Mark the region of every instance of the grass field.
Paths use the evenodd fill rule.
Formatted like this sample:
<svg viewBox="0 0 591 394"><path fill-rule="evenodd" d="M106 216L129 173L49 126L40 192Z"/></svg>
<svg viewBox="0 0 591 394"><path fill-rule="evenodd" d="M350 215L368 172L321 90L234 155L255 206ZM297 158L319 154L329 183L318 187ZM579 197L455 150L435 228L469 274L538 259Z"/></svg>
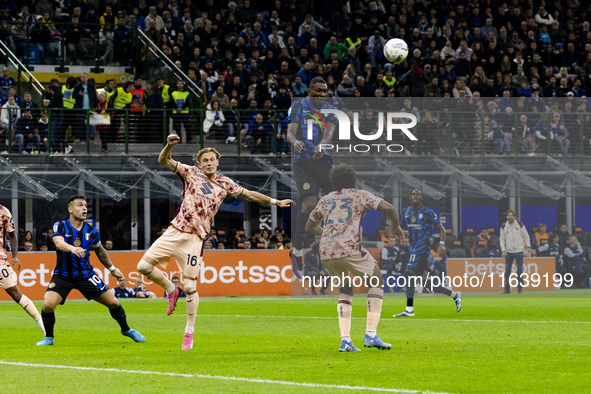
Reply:
<svg viewBox="0 0 591 394"><path fill-rule="evenodd" d="M588 392L591 373L591 290L575 290L568 292L540 292L502 297L498 294L465 295L463 312L456 314L453 300L440 296L420 296L415 303L416 318L394 319L392 315L403 310L405 301L401 296L385 298L378 334L393 345L391 352L364 348L360 353L338 353L340 343L335 298L201 298L194 348L187 352L180 349L185 322L183 301L174 314L167 317L165 300L123 300L130 326L145 334L148 343L137 344L119 334L118 327L103 306L85 301L70 301L56 310L55 346L40 348L34 345L42 336L36 325L17 304L0 302L0 368L4 392L203 392L362 392L363 388L399 392ZM355 297L353 306L352 340L361 348L365 325L365 297ZM51 368L58 365L75 368Z"/></svg>

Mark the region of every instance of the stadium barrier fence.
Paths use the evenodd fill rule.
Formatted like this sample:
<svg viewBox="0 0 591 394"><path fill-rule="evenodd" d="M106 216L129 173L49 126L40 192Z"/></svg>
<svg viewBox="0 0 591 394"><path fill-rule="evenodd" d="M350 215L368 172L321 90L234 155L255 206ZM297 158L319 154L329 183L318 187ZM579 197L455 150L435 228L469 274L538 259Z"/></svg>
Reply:
<svg viewBox="0 0 591 394"><path fill-rule="evenodd" d="M589 155L591 151L591 113L586 111L587 101L578 98L567 105L577 111L566 112L557 108L568 100L548 102L550 106L543 110L508 110L489 112L484 109L492 102L499 103L499 99L448 99L419 99L421 106L407 111L416 114L419 122L412 130L418 141L411 141L401 133L394 133L388 140L385 133L370 143L385 146L394 143L404 146L404 153L414 155L463 156L486 156L499 154L498 142L492 135L492 120L498 124L510 144L510 156L526 155L525 142L531 142L532 153L551 156L562 155L565 149L569 155ZM225 121L221 125L211 121L211 110L203 108L189 108L183 112L173 109L147 109L143 110L121 109L110 109L110 123L105 130L99 131L90 122L95 110L44 108L48 111L47 143L62 139L67 143L78 140L84 143L83 152L76 148L76 154L93 154L99 151L91 149L91 145L106 137L108 143L122 146L121 152L125 154L137 154L147 151L145 144L155 144L152 150L164 145L168 134L177 132L181 137L181 143L193 143L202 148L206 146L223 147L225 152L240 156L248 153L268 155L288 155L291 150L287 138L287 110L271 109L223 110ZM360 130L365 135L375 133L378 128L377 111L366 107L361 113ZM557 138L552 129L553 113L561 114L561 126L568 131L566 138L570 146L566 148L564 140ZM9 132L13 131L14 121L11 117L0 133L8 145L5 149L9 154L15 153L14 141L10 144ZM253 138L249 126L258 113L263 115L263 130ZM525 139L522 134L521 115L528 117L527 125L533 133ZM504 103L505 107L523 107L524 99L509 99L511 104ZM349 142L353 145L368 142L354 136ZM466 104L473 105L473 111L460 110ZM392 155L385 149L381 149L376 155ZM351 152L340 150L334 154L346 154ZM259 136L263 136L260 143L256 143Z"/></svg>
<svg viewBox="0 0 591 394"><path fill-rule="evenodd" d="M205 251L199 275L198 288L200 296L245 296L292 295L292 269L287 250L264 251L228 251ZM18 256L21 263L21 270L16 272L18 279L18 284L23 293L33 300L43 300L45 291L49 284L56 261L56 252L20 252ZM127 277L129 287L134 287L136 280L142 277L148 291L153 291L159 298L164 296L162 288L141 275L136 268L144 253L136 251L124 252L109 252L110 261ZM116 280L98 260L94 253L91 253L90 261L95 268L96 274L111 288L117 287ZM170 278L177 276L182 280L176 261L172 258L163 270L164 275ZM8 300L12 299L4 292L0 292L0 300ZM73 292L68 298L83 298L79 292Z"/></svg>
<svg viewBox="0 0 591 394"><path fill-rule="evenodd" d="M306 286L301 280L292 278L291 262L287 250L261 251L226 250L222 251L205 251L199 275L198 288L200 296L247 296L300 295L304 294ZM502 290L503 284L501 276L504 272L505 262L503 258L483 259L472 258L464 259L451 259L447 260L447 275L450 279L455 290L464 291L479 291ZM42 300L49 284L56 259L55 252L20 252L21 270L15 271L21 291L33 300ZM555 258L524 258L524 270L526 281L524 290L539 290L558 289L557 280L567 280L555 277ZM135 268L145 252L137 251L117 251L108 253L112 262L124 275L128 281L128 287L134 287L136 281L141 278L146 285L146 289L154 292L159 298L164 296L161 288L144 277ZM118 286L116 281L92 253L90 259L97 275L111 288ZM182 279L175 261L171 259L162 269L166 277L178 276L182 283ZM379 258L381 247L368 250L373 255ZM0 292L0 300L10 300L9 296L4 292ZM367 287L354 288L356 293L366 293ZM69 298L83 298L79 292L73 292ZM511 283L515 284L516 279L512 278Z"/></svg>

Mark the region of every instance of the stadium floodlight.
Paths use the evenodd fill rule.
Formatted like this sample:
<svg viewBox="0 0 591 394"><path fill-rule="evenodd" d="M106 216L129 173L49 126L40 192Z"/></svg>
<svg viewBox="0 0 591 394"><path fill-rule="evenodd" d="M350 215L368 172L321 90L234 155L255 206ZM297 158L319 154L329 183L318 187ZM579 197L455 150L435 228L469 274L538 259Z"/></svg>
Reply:
<svg viewBox="0 0 591 394"><path fill-rule="evenodd" d="M489 186L482 181L470 175L465 171L463 171L444 160L443 160L438 157L433 157L434 161L442 168L447 171L451 172L453 177L458 181L475 190L487 196L493 197L496 201L506 197L505 194Z"/></svg>
<svg viewBox="0 0 591 394"><path fill-rule="evenodd" d="M518 170L508 164L501 161L501 160L496 159L491 161L496 167L505 172L509 174L509 178L518 181L520 184L525 185L537 191L543 196L548 197L555 200L558 200L566 196L564 194L554 189L547 186L542 182L526 174L524 171Z"/></svg>
<svg viewBox="0 0 591 394"><path fill-rule="evenodd" d="M121 193L114 189L105 182L96 176L89 170L81 166L76 160L67 157L63 160L68 166L80 172L78 173L84 180L97 189L102 191L114 200L118 202L125 198L125 194Z"/></svg>
<svg viewBox="0 0 591 394"><path fill-rule="evenodd" d="M168 191L173 195L178 196L182 195L182 191L175 183L161 175L144 165L143 161L133 157L129 156L128 161L131 165L133 167L140 172L144 172L147 178L154 183L159 186Z"/></svg>
<svg viewBox="0 0 591 394"><path fill-rule="evenodd" d="M591 187L591 179L579 171L573 169L569 167L565 164L551 157L547 156L546 158L546 162L554 167L559 170L563 171L575 181L584 186Z"/></svg>
<svg viewBox="0 0 591 394"><path fill-rule="evenodd" d="M424 195L435 199L440 200L446 197L445 193L441 192L426 184L425 182L398 168L389 162L383 159L379 158L375 158L377 164L385 170L390 172L394 177L403 183L413 188L420 188Z"/></svg>
<svg viewBox="0 0 591 394"><path fill-rule="evenodd" d="M24 171L17 167L11 164L11 162L4 158L0 157L0 163L12 171L12 175L21 183L30 189L39 196L49 201L53 201L59 197L44 187L37 181L29 177Z"/></svg>

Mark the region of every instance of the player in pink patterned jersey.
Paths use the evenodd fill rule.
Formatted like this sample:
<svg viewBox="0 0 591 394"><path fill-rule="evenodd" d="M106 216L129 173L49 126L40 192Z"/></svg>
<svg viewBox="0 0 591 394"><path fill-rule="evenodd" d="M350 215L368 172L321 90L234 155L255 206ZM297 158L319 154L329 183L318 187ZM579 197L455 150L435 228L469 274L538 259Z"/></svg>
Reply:
<svg viewBox="0 0 591 394"><path fill-rule="evenodd" d="M383 200L367 191L350 188L333 192L323 197L319 202L310 215L313 222L322 222L326 217L320 243L320 255L322 260L343 258L359 254L364 254L368 252L361 246L361 230L360 225L366 210L377 210Z"/></svg>
<svg viewBox="0 0 591 394"><path fill-rule="evenodd" d="M197 167L186 165L171 159L171 148L181 140L177 134L168 135L167 144L159 154L159 163L179 175L183 181L183 196L181 204L169 228L149 248L138 265L139 272L165 289L169 297L168 316L174 311L179 295L179 289L170 282L155 265L159 264L165 267L169 258L174 257L184 280L187 303L187 322L182 347L183 351L191 349L193 344L194 326L199 299L196 287L203 250L203 242L207 237L214 217L226 196L243 198L258 203L275 204L282 208L289 207L292 201L288 199L278 201L260 193L248 190L237 185L228 178L216 173L219 162L220 154L213 148L202 149L197 155Z"/></svg>
<svg viewBox="0 0 591 394"><path fill-rule="evenodd" d="M10 241L12 253L12 264L16 266L20 271L20 262L18 258L18 242L10 211L5 207L0 204L0 287L4 288L7 293L12 297L14 301L21 305L30 316L36 321L45 334L45 331L41 316L30 299L20 292L18 285L15 279L16 275L8 261L6 247L6 238Z"/></svg>
<svg viewBox="0 0 591 394"><path fill-rule="evenodd" d="M355 189L357 179L355 169L344 162L336 166L330 173L330 178L334 191L321 198L311 213L306 225L306 231L321 236L320 247L320 254L322 262L331 275L339 278L345 282L341 288L339 300L337 305L341 335L340 351L359 351L353 344L350 336L353 288L343 280L350 273L356 276L367 278L367 282L370 286L367 297L367 313L366 334L363 342L365 347L375 347L381 349L390 349L391 345L382 341L376 333L380 318L383 298L383 281L380 269L376 261L361 245L360 224L367 210L376 210L385 211L392 223L394 234L402 238L403 234L397 215L392 205L366 191ZM319 227L320 223L324 223L324 228Z"/></svg>

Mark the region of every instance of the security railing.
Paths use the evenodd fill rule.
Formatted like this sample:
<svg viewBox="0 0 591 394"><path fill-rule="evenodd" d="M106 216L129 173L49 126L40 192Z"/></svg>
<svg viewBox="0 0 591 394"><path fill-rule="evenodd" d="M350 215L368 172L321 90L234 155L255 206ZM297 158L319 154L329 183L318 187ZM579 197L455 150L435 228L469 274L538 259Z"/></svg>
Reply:
<svg viewBox="0 0 591 394"><path fill-rule="evenodd" d="M234 110L226 109L217 113L207 109L187 109L182 111L171 109L120 110L108 109L109 116L97 115L95 110L75 109L34 109L32 116L37 120L29 121L24 117L25 108L11 109L4 107L2 111L3 128L0 132L0 143L6 143L0 150L6 154L17 154L23 150L50 153L66 152L68 146L75 146L75 154L89 155L98 154L101 146L106 151L115 146L120 154L134 154L159 150L171 132L181 135L181 144L195 144L200 148L208 146L219 147L228 153L240 156L244 154L265 155L290 155L291 148L287 141L287 110L272 109ZM380 156L396 154L450 156L478 156L499 155L503 143L503 155L589 155L591 150L591 113L585 112L543 111L514 112L494 115L481 111L458 111L440 106L432 111L425 108L416 112L418 123L411 131L418 140L412 141L400 132L388 140L385 131L380 138L369 141L354 136L345 144L338 141L335 133L333 155L372 152ZM368 110L360 113L359 130L365 134L375 133L378 123L376 111ZM493 128L502 128L505 141L501 142L495 137ZM552 130L557 126L567 133L555 136ZM523 121L531 132L524 137ZM38 149L31 149L39 141Z"/></svg>

